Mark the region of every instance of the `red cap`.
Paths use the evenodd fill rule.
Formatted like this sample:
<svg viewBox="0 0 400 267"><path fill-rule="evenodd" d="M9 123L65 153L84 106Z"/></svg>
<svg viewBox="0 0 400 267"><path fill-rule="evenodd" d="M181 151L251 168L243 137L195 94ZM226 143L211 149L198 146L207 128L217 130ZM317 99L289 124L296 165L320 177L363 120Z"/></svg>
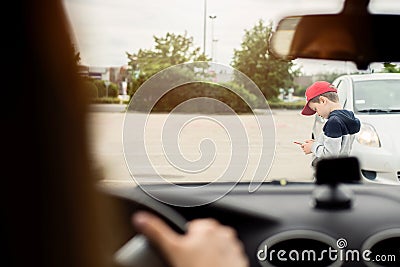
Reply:
<svg viewBox="0 0 400 267"><path fill-rule="evenodd" d="M328 82L324 81L317 81L307 88L307 89L305 93L307 103L306 104L301 112L301 114L306 115L312 115L316 113L316 112L309 107L309 101L315 97L327 92L337 92L337 90L333 85Z"/></svg>

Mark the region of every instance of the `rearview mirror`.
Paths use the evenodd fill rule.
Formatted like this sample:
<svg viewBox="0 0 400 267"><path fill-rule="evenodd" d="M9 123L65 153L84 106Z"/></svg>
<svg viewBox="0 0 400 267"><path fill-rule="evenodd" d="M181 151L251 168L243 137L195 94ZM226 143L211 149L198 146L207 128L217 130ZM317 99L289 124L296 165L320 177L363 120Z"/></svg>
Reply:
<svg viewBox="0 0 400 267"><path fill-rule="evenodd" d="M385 15L371 14L364 12L358 12L354 14L341 12L343 13L337 14L294 16L287 17L281 20L277 26L276 30L272 35L269 50L275 56L282 59L289 60L300 58L323 59L334 60L351 61L355 63L359 69L367 69L370 63L377 62L400 62L400 50L392 35L385 29L394 29L396 25L400 25L400 15Z"/></svg>

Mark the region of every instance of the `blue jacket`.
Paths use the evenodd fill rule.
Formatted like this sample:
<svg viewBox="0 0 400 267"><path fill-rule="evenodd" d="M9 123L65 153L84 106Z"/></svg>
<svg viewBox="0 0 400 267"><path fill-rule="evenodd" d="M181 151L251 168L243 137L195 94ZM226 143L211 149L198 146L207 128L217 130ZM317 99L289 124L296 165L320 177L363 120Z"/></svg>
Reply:
<svg viewBox="0 0 400 267"><path fill-rule="evenodd" d="M330 157L349 156L355 136L355 134L359 132L361 125L359 119L357 119L352 111L344 110L333 110L329 115L328 119L325 124L323 128L323 132L317 139L312 146L311 150L316 158Z"/></svg>

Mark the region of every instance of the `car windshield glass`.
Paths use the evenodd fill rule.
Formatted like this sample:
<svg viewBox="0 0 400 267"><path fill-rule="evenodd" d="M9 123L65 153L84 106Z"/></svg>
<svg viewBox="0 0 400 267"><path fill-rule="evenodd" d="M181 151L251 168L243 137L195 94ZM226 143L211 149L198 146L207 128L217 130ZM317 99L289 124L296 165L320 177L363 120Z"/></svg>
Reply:
<svg viewBox="0 0 400 267"><path fill-rule="evenodd" d="M306 89L316 81L334 82L336 78L351 74L365 74L385 72L400 72L400 64L375 62L365 70L358 70L353 62L309 59L280 60L269 52L271 36L280 19L286 16L308 14L332 14L340 12L344 1L252 0L176 0L172 1L158 0L143 1L121 0L63 0L69 21L78 70L86 89L90 105L88 115L91 151L95 165L102 180L140 183L253 182L255 187L265 181L277 181L282 184L291 183L313 183L317 146L309 143L329 139L322 130L326 120L314 113L302 114L302 109L307 105ZM400 106L399 80L381 81L360 81L355 83L354 94L345 106L359 118L369 112L390 111L393 121ZM370 11L377 13L400 13L400 1L370 1ZM391 169L383 169L374 164L369 171L376 171L377 180L382 181L386 179L398 182L397 173L400 169L398 164L386 164ZM364 144L385 145L379 128L369 122L376 131L374 142L354 137L354 152L361 151ZM352 89L350 83L343 83L347 93ZM326 155L325 150L320 150L317 155ZM379 170L386 176L381 180Z"/></svg>
<svg viewBox="0 0 400 267"><path fill-rule="evenodd" d="M354 83L354 99L355 107L356 111L361 112L381 112L385 113L390 112L400 112L400 79L388 79L386 80L378 80L362 81L358 81Z"/></svg>

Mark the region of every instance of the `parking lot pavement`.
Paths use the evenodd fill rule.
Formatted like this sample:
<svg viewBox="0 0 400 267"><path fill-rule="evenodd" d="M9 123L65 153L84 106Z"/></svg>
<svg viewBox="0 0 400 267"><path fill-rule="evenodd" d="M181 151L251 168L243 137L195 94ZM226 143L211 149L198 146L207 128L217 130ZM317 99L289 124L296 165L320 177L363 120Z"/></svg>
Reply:
<svg viewBox="0 0 400 267"><path fill-rule="evenodd" d="M265 168L269 169L267 180L284 179L291 181L312 181L312 170L310 166L311 155L304 155L300 147L292 141L303 141L311 137L311 129L313 121L313 117L302 116L299 110L273 110L272 114L275 131L275 150L271 167L267 161ZM124 150L122 141L125 113L117 109L113 112L98 112L93 110L89 113L91 150L96 168L106 181L117 181L135 182L130 173L136 173L128 163L132 159L124 157ZM173 182L188 179L187 173L181 173L170 165L163 154L163 145L157 132L163 133L160 129L164 126L166 114L158 114L152 118L149 132L152 139L146 147L152 164L163 176ZM202 155L198 152L199 142L208 135L213 134L211 138L216 144L226 145L226 136L216 130L212 130L212 126L201 127L201 123L209 125L209 121L200 122L193 126L194 132L184 135L179 142L179 147L184 155L187 155L189 161L195 160ZM215 168L210 168L205 172L189 177L190 181L213 181L223 168L224 161L223 154L217 150L214 162ZM242 181L251 180L251 169L262 163L257 162L257 146L250 145L248 154L256 158L248 161L248 167ZM248 136L257 135L257 127L246 127ZM147 174L141 170L137 175L151 179L151 175ZM242 147L243 151L247 153L246 147ZM191 154L191 150L198 151ZM133 158L140 155L132 155ZM133 147L138 144L131 144ZM235 176L234 180L239 179Z"/></svg>

